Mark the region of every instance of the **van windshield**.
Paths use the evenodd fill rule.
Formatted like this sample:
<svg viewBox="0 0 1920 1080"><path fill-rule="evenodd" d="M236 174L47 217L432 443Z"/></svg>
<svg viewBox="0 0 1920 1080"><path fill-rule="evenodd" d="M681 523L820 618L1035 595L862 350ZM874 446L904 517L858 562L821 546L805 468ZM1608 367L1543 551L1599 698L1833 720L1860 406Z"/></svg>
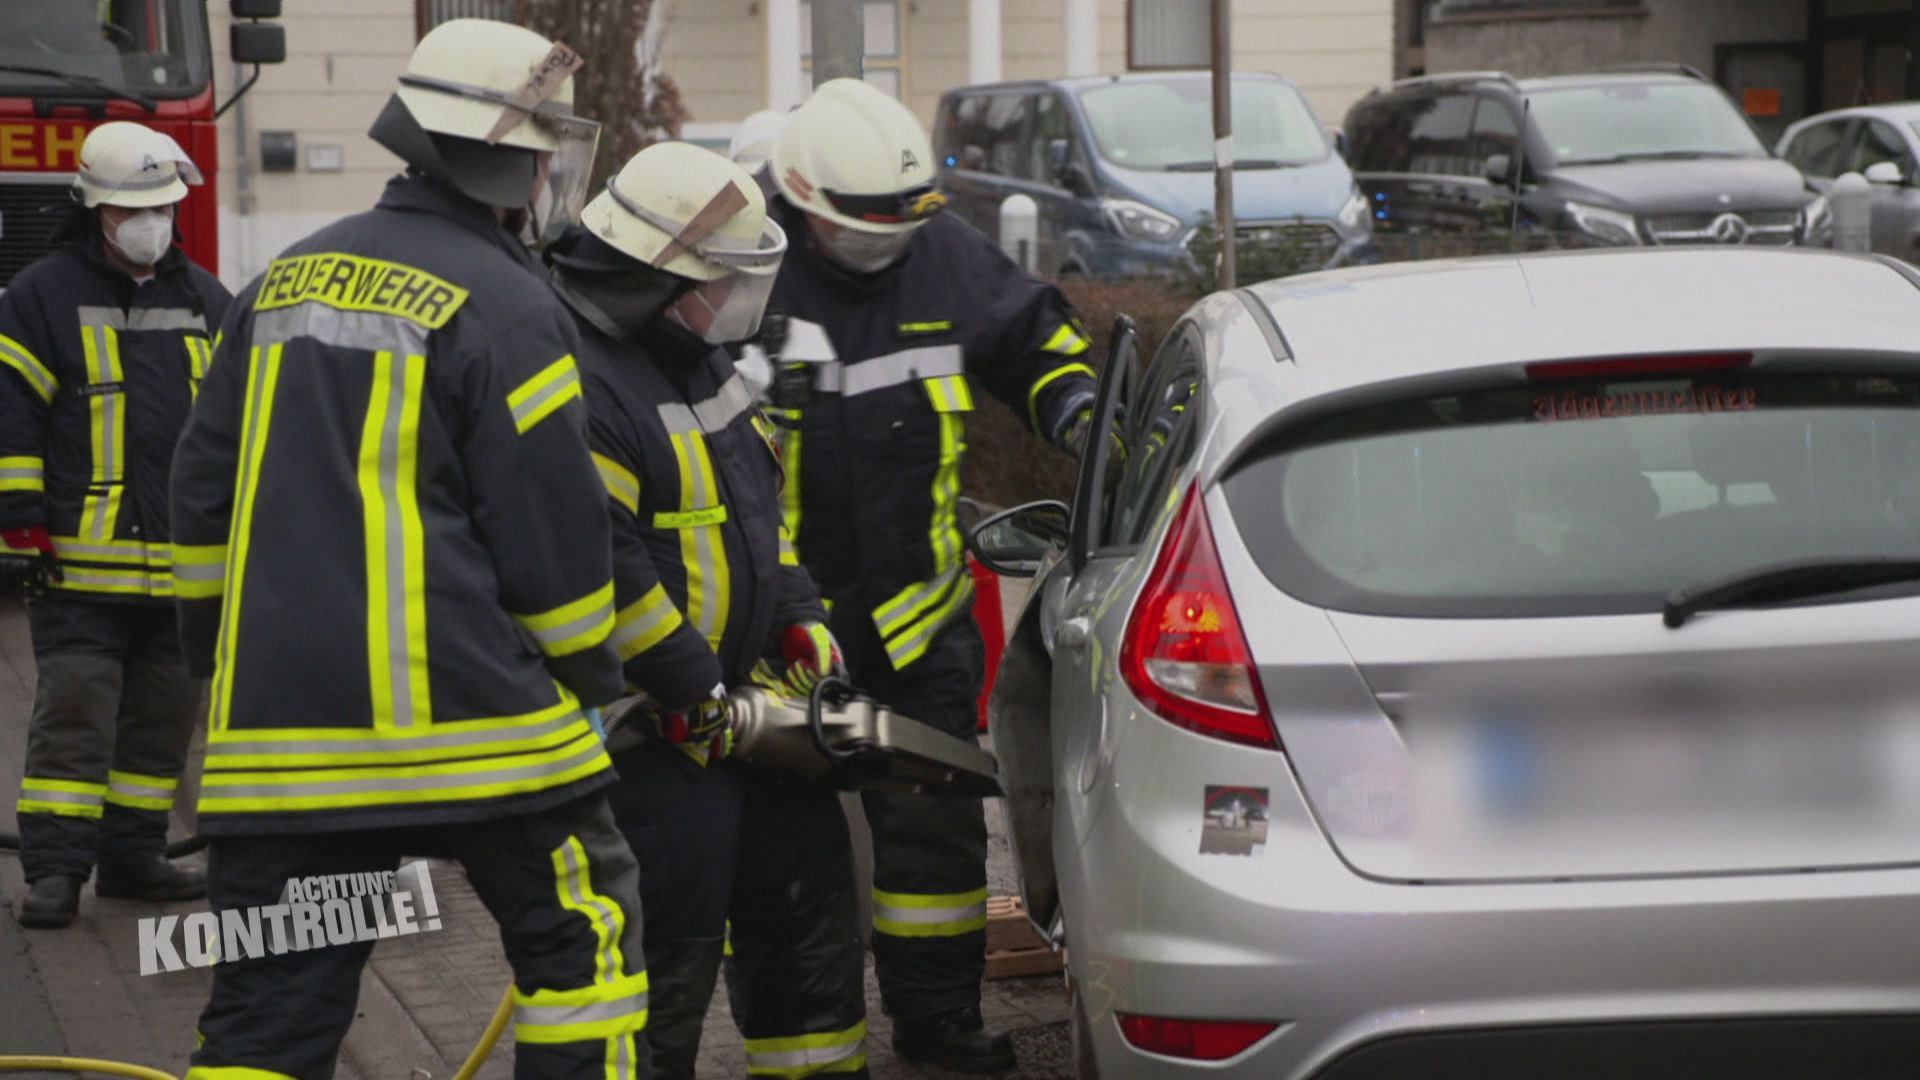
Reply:
<svg viewBox="0 0 1920 1080"><path fill-rule="evenodd" d="M1099 152L1109 162L1128 169L1161 170L1210 167L1214 157L1210 82L1204 78L1185 77L1176 79L1125 81L1090 88L1079 93ZM1233 141L1236 159L1245 167L1282 167L1322 161L1329 153L1323 132L1300 94L1284 82L1262 79L1235 79L1232 88Z"/></svg>
<svg viewBox="0 0 1920 1080"><path fill-rule="evenodd" d="M1432 395L1346 412L1289 435L1235 470L1225 485L1235 518L1257 562L1277 587L1319 606L1387 616L1493 617L1657 612L1669 590L1773 563L1824 558L1910 558L1920 543L1920 378L1873 373L1766 373L1757 370L1623 381L1585 380Z"/></svg>
<svg viewBox="0 0 1920 1080"><path fill-rule="evenodd" d="M1755 133L1716 87L1696 82L1655 83L1625 82L1537 91L1527 96L1536 125L1561 165L1597 164L1640 159L1703 157L1763 158L1770 155Z"/></svg>
<svg viewBox="0 0 1920 1080"><path fill-rule="evenodd" d="M56 96L68 99L125 92L157 98L189 96L206 88L212 66L202 1L196 0L0 0L0 96Z"/></svg>

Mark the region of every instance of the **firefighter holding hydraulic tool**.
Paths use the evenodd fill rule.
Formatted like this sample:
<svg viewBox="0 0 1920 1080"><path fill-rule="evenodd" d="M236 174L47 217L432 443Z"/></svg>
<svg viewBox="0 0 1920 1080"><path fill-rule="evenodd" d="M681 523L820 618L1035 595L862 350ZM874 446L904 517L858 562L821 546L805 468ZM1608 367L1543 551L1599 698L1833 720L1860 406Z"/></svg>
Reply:
<svg viewBox="0 0 1920 1080"><path fill-rule="evenodd" d="M801 557L833 606L832 628L845 645L854 683L890 708L971 742L983 672L982 639L970 616L971 580L956 519L965 421L979 386L1014 408L1043 437L1077 452L1091 426L1094 383L1086 334L1059 290L1022 271L986 238L942 209L928 137L909 108L866 83L844 78L825 83L787 120L769 161L775 220L788 230L792 246L768 309L786 320L773 371L774 420L784 426L785 513ZM1002 1071L1016 1063L1009 1038L985 1031L979 1009L987 924L986 829L979 801L871 791L864 798L875 846L874 950L883 1003L895 1022L894 1047L910 1059L971 1071Z"/></svg>
<svg viewBox="0 0 1920 1080"><path fill-rule="evenodd" d="M622 780L610 796L618 822L640 860L647 960L653 992L648 1038L660 1077L690 1078L731 923L733 1002L751 1074L797 1076L819 1071L865 1076L863 962L849 836L836 794L826 785L768 777L725 760L731 745L727 687L775 679L770 661L783 667L788 692L800 694L841 665L816 590L794 554L781 519L779 466L766 422L723 346L754 336L788 242L750 176L725 158L689 144L664 143L642 150L583 211L583 222L547 251L555 285L579 323L591 442L613 517L616 605L613 635L629 683L645 695L646 738L620 724L610 738Z"/></svg>

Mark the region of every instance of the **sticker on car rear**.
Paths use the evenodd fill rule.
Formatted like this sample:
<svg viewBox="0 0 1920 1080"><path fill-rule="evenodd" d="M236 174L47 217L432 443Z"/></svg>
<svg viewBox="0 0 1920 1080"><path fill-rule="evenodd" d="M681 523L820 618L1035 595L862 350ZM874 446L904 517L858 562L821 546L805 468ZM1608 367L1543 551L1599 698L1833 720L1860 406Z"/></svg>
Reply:
<svg viewBox="0 0 1920 1080"><path fill-rule="evenodd" d="M1266 845L1268 824L1269 788L1209 785L1205 788L1204 819L1199 848L1201 854L1249 856L1262 854Z"/></svg>

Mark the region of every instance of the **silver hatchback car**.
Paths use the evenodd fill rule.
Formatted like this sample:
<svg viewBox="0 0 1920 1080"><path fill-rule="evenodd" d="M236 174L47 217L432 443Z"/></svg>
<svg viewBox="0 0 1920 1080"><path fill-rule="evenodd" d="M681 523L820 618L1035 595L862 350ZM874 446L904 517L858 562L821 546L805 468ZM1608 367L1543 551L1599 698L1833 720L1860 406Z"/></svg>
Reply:
<svg viewBox="0 0 1920 1080"><path fill-rule="evenodd" d="M1332 271L1215 295L1193 307L1150 360L1134 361L1131 333L1118 327L1097 406L1119 435L1086 457L1074 507L1031 503L981 523L974 552L1004 573L1037 575L1002 665L990 713L1030 915L1067 950L1082 1075L1292 1078L1920 1077L1920 273L1896 260L1811 251L1678 249L1562 253Z"/></svg>

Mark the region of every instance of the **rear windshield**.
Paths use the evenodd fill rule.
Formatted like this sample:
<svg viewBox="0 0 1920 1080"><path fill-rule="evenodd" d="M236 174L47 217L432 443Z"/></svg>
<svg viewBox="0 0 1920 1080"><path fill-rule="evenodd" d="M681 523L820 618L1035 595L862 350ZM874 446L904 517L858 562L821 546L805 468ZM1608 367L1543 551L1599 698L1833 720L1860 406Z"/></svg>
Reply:
<svg viewBox="0 0 1920 1080"><path fill-rule="evenodd" d="M1920 377L1761 372L1692 375L1656 380L1556 382L1439 395L1354 410L1281 435L1232 472L1225 485L1235 519L1263 571L1278 587L1324 608L1388 615L1482 617L1656 611L1670 589L1776 562L1798 558L1920 555Z"/></svg>

